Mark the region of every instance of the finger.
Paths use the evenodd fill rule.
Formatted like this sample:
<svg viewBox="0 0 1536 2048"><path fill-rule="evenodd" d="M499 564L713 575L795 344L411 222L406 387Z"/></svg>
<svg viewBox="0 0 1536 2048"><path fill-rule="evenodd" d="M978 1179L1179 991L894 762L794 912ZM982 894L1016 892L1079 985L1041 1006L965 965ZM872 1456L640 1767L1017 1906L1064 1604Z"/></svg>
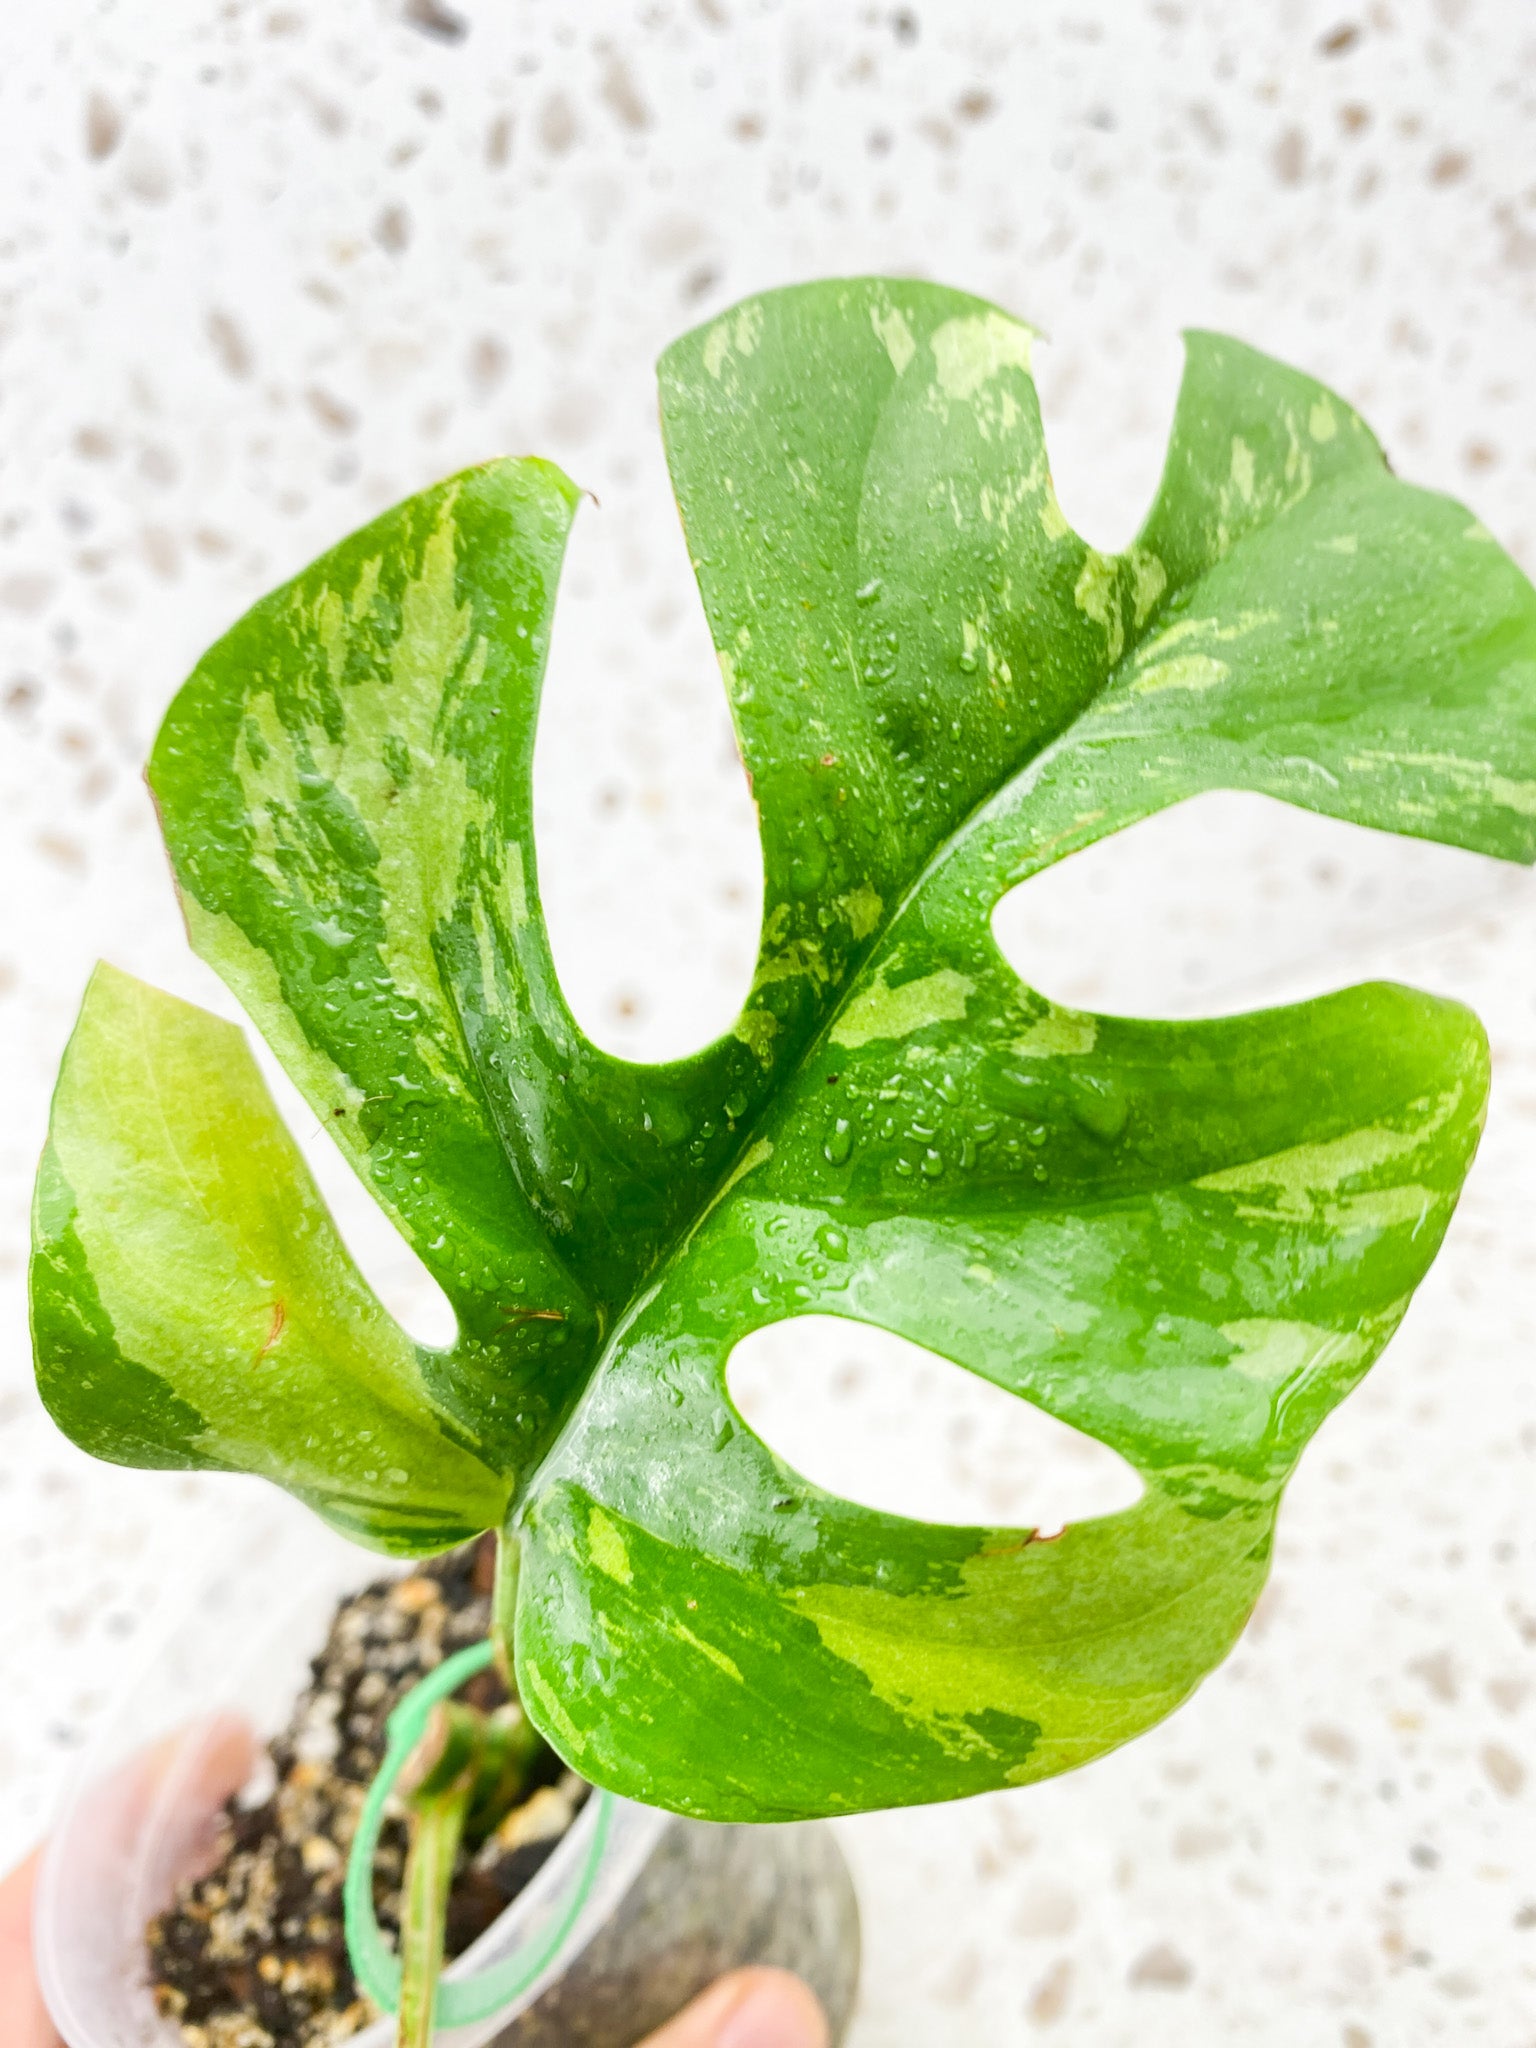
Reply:
<svg viewBox="0 0 1536 2048"><path fill-rule="evenodd" d="M644 2043L640 2048L829 2048L828 2024L817 1997L803 1981L784 1970L759 1966L742 1969L723 1977Z"/></svg>
<svg viewBox="0 0 1536 2048"><path fill-rule="evenodd" d="M0 1883L0 2039L10 2048L58 2048L57 2038L37 1988L32 1959L32 1901L39 1856L37 1852Z"/></svg>
<svg viewBox="0 0 1536 2048"><path fill-rule="evenodd" d="M248 1723L236 1714L221 1711L183 1727L134 1759L113 1782L137 1816L145 1819L163 1786L173 1784L177 1801L214 1813L249 1777L256 1751L256 1739Z"/></svg>
<svg viewBox="0 0 1536 2048"><path fill-rule="evenodd" d="M156 1799L163 1787L190 1810L211 1816L248 1777L256 1745L249 1727L235 1715L221 1714L184 1729L141 1754L100 1787L93 1803L106 1843L129 1843L147 1822ZM37 1986L33 1942L34 1893L42 1852L38 1851L0 1883L0 2042L7 2048L58 2048L58 2039Z"/></svg>

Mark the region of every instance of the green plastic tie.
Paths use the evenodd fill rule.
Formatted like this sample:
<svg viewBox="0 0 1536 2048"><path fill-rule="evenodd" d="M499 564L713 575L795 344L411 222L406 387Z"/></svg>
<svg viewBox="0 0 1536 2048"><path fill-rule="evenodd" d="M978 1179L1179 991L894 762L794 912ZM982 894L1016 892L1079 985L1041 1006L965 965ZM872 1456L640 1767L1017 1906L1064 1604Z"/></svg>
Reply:
<svg viewBox="0 0 1536 2048"><path fill-rule="evenodd" d="M386 1804L403 1767L424 1733L432 1708L493 1662L493 1644L489 1640L454 1654L404 1695L388 1717L386 1755L370 1786L351 1847L344 1889L345 1935L355 1979L377 2007L389 2015L398 2012L402 1966L379 1928L373 1902L373 1867ZM437 1994L435 2026L442 2029L463 2027L493 2015L526 1991L556 1957L588 1903L606 1845L612 1819L612 1794L595 1789L596 1813L585 1860L564 1908L536 1940L517 1953L468 1978L442 1981Z"/></svg>

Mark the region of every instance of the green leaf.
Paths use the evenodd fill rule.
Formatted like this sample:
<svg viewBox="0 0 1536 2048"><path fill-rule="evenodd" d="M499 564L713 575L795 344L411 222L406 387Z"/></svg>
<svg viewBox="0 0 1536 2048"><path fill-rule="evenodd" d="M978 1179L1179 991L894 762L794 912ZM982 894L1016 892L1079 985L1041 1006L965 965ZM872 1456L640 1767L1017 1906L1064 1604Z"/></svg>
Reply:
<svg viewBox="0 0 1536 2048"><path fill-rule="evenodd" d="M1464 509L1393 479L1364 423L1324 388L1230 340L1193 335L1163 486L1136 546L1107 558L1073 535L1052 492L1023 326L978 301L928 284L863 280L767 294L680 341L661 364L663 430L684 522L761 817L767 885L760 964L735 1030L691 1060L636 1068L591 1046L558 991L536 889L529 789L535 707L573 489L546 464L497 462L411 499L259 605L202 662L169 714L150 768L191 930L455 1305L459 1339L437 1354L410 1348L357 1286L326 1291L340 1352L402 1361L349 1379L362 1406L401 1386L467 1471L414 1452L374 1540L455 1497L477 1527L503 1489L517 1558L500 1610L530 1715L588 1777L638 1797L718 1818L774 1818L957 1796L1082 1764L1165 1715L1231 1647L1264 1580L1282 1488L1310 1434L1380 1353L1439 1244L1478 1139L1488 1084L1483 1032L1456 1004L1378 984L1258 1016L1166 1025L1056 1009L1017 978L992 941L991 910L1014 883L1144 815L1208 788L1255 788L1340 817L1528 861L1536 856L1536 592ZM145 1194L164 1135L117 1116L137 1081L97 1065L78 1037L66 1063L40 1212L38 1343L56 1412L78 1438L115 1457L243 1465L319 1496L317 1439L297 1390L238 1435L215 1418L233 1354L198 1334L227 1291L192 1204ZM767 1322L813 1312L851 1316L920 1342L1112 1446L1145 1481L1136 1507L1063 1532L929 1526L857 1507L808 1485L745 1428L725 1389L732 1347ZM196 1085L205 1144L232 1112L227 1050ZM151 1347L120 1340L145 1293L187 1305ZM266 1198L286 1217L313 1201L297 1161L271 1159ZM141 1001L144 1040L191 1030Z"/></svg>
<svg viewBox="0 0 1536 2048"><path fill-rule="evenodd" d="M345 1532L410 1556L460 1540L499 1518L508 1489L430 1397L417 1349L383 1313L355 1271L237 1028L103 965L95 973L61 1073L38 1183L34 1220L33 1321L40 1389L57 1422L86 1449L124 1464L254 1470L287 1486Z"/></svg>

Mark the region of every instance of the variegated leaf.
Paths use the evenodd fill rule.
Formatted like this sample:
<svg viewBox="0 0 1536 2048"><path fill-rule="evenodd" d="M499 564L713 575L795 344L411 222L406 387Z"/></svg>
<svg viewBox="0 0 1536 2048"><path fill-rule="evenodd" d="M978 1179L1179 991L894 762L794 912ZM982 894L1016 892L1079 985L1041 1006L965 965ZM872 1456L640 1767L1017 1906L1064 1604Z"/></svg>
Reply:
<svg viewBox="0 0 1536 2048"><path fill-rule="evenodd" d="M1023 326L982 303L928 284L863 280L768 294L685 338L662 361L663 428L685 524L762 820L767 896L755 984L733 1033L690 1061L635 1068L592 1047L559 994L536 892L529 785L535 704L573 489L542 463L495 463L410 500L258 606L203 661L168 715L151 769L192 931L451 1298L461 1326L453 1347L416 1352L365 1297L268 1125L261 1156L336 1286L320 1290L348 1335L286 1367L267 1300L305 1301L309 1270L243 1249L238 1190L215 1257L197 1175L178 1193L158 1162L192 1141L112 1114L132 1078L96 1053L133 1013L144 1071L175 1071L198 1034L179 1007L105 983L67 1059L39 1210L39 1370L64 1426L107 1456L263 1469L391 1543L420 1518L466 1528L505 1514L521 1565L502 1613L529 1711L578 1769L638 1797L716 1817L778 1817L948 1797L1078 1765L1166 1714L1231 1646L1264 1580L1282 1488L1309 1436L1380 1352L1440 1242L1481 1129L1488 1061L1478 1023L1455 1004L1381 985L1258 1016L1173 1026L1061 1011L1020 982L991 939L990 912L1014 883L1155 809L1209 788L1253 788L1345 818L1527 861L1536 856L1536 592L1464 509L1393 479L1364 423L1332 393L1230 340L1193 335L1165 479L1137 545L1106 558L1072 533L1051 487ZM745 1428L725 1389L729 1353L754 1328L813 1310L875 1323L927 1345L1115 1448L1143 1477L1138 1505L1041 1542L1030 1530L927 1526L851 1505L809 1485ZM313 1406L339 1377L349 1412L391 1413L410 1454L325 1477ZM236 1061L208 1059L190 1120L199 1157L254 1114Z"/></svg>

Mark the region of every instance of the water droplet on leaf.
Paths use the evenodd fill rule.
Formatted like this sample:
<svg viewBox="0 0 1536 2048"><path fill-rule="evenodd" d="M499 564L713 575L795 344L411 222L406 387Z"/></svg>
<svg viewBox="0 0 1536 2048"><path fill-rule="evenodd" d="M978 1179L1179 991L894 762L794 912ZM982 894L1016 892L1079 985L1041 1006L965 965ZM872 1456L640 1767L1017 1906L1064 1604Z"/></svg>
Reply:
<svg viewBox="0 0 1536 2048"><path fill-rule="evenodd" d="M1067 1106L1074 1120L1091 1135L1105 1141L1115 1139L1125 1127L1128 1114L1128 1105L1120 1085L1109 1076L1075 1075L1072 1080L1067 1097Z"/></svg>

